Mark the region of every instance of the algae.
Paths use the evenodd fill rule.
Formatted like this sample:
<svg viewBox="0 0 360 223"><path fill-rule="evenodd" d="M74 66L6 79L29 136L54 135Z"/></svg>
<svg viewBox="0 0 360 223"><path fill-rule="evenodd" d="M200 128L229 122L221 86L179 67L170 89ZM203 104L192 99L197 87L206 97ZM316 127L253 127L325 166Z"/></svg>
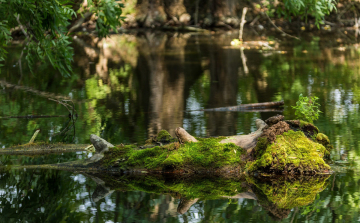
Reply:
<svg viewBox="0 0 360 223"><path fill-rule="evenodd" d="M246 167L247 171L252 172L256 171L272 173L309 174L313 174L317 172L325 172L330 170L330 166L326 164L323 158L327 153L326 148L322 145L307 138L305 134L301 131L295 132L291 130L280 135L277 135L274 143L268 143L266 138L260 138L257 145L254 150L254 160L247 163Z"/></svg>

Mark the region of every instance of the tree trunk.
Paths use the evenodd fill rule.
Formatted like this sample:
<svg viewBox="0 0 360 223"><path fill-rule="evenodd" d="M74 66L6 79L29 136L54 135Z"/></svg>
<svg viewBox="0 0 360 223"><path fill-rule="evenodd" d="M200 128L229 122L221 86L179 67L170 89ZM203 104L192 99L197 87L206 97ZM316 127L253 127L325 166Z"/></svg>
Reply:
<svg viewBox="0 0 360 223"><path fill-rule="evenodd" d="M184 5L184 0L165 0L165 10L167 14L175 23L188 24L188 23L190 20L191 16L188 14Z"/></svg>
<svg viewBox="0 0 360 223"><path fill-rule="evenodd" d="M140 26L149 27L154 27L163 25L166 21L166 14L164 10L164 4L163 0L138 0L136 8L136 19Z"/></svg>

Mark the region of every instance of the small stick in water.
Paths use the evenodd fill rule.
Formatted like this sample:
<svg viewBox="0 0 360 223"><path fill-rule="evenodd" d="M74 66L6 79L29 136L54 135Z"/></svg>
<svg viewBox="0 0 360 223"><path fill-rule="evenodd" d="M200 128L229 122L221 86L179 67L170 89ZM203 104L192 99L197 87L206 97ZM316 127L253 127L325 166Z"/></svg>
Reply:
<svg viewBox="0 0 360 223"><path fill-rule="evenodd" d="M29 143L33 143L35 139L40 131L40 129L37 129L30 140Z"/></svg>

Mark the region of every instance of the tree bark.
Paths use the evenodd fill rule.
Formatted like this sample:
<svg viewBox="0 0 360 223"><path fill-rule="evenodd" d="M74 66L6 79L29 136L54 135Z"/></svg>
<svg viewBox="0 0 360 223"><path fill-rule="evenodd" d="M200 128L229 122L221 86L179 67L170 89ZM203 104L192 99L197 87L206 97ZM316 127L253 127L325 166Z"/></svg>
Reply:
<svg viewBox="0 0 360 223"><path fill-rule="evenodd" d="M164 4L163 0L138 0L136 8L136 19L138 23L142 26L147 27L154 27L163 25L166 21L166 14L164 8Z"/></svg>
<svg viewBox="0 0 360 223"><path fill-rule="evenodd" d="M170 18L174 20L174 22L184 24L188 24L188 23L190 20L191 16L188 14L184 5L184 0L166 0L164 1L165 5L165 11Z"/></svg>

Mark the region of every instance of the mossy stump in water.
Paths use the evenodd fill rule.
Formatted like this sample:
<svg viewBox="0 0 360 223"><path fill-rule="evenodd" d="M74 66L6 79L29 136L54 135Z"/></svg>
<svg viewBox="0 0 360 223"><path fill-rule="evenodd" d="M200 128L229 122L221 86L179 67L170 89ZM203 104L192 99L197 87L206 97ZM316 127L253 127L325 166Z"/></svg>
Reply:
<svg viewBox="0 0 360 223"><path fill-rule="evenodd" d="M329 156L331 147L328 139L324 134L320 133L317 127L309 123L297 120L291 120L289 121L280 121L270 127L264 129L262 137L259 138L257 145L252 152L251 157L253 161L249 161L246 166L246 170L249 172L271 173L280 174L289 174L312 175L318 173L328 173L331 167L325 163L324 158Z"/></svg>

